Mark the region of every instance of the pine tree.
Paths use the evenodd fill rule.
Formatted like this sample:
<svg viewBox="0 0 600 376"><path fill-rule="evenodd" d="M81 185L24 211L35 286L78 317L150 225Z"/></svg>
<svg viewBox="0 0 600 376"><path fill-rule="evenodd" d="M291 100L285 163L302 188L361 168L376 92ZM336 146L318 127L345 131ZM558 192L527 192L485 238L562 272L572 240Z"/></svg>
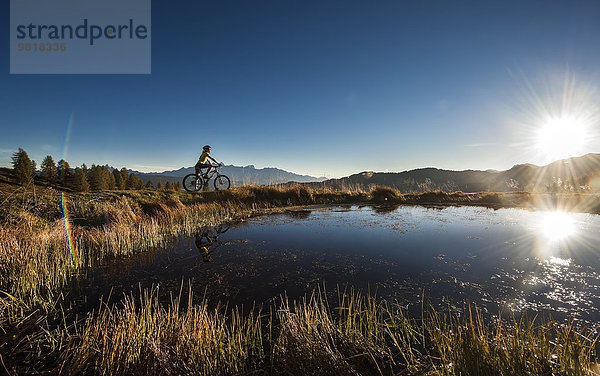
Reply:
<svg viewBox="0 0 600 376"><path fill-rule="evenodd" d="M158 181L157 185L157 189L160 190L164 190L164 187L162 181Z"/></svg>
<svg viewBox="0 0 600 376"><path fill-rule="evenodd" d="M90 169L89 169L87 178L89 185L89 187L91 191L100 191L103 189L102 176L100 168L94 164L93 163Z"/></svg>
<svg viewBox="0 0 600 376"><path fill-rule="evenodd" d="M58 173L58 169L53 159L50 155L47 155L44 159L41 165L41 174L47 181L52 182L56 182Z"/></svg>
<svg viewBox="0 0 600 376"><path fill-rule="evenodd" d="M109 170L107 166L102 166L92 165L88 177L91 191L102 191L106 190L115 189L116 181L115 177Z"/></svg>
<svg viewBox="0 0 600 376"><path fill-rule="evenodd" d="M106 183L107 189L112 190L116 189L116 181L115 177L105 165L104 171L105 169L105 173Z"/></svg>
<svg viewBox="0 0 600 376"><path fill-rule="evenodd" d="M90 189L85 171L81 168L77 167L75 170L73 180L73 187L76 191L81 192L88 192Z"/></svg>
<svg viewBox="0 0 600 376"><path fill-rule="evenodd" d="M130 173L128 178L128 182L127 184L129 189L139 190L144 188L144 184L142 180L136 175L134 173Z"/></svg>
<svg viewBox="0 0 600 376"><path fill-rule="evenodd" d="M115 188L118 189L122 190L125 189L126 181L123 180L121 172L118 169L114 169L112 172L113 177L114 175L115 183Z"/></svg>
<svg viewBox="0 0 600 376"><path fill-rule="evenodd" d="M20 147L17 152L14 153L12 158L13 162L13 167L14 171L17 181L21 184L26 185L32 182L34 177L36 167L35 166L35 162L30 159L25 151Z"/></svg>
<svg viewBox="0 0 600 376"><path fill-rule="evenodd" d="M67 186L72 186L73 180L73 172L69 165L66 161L61 159L58 163L57 169L58 173L57 172L58 181L64 185Z"/></svg>
<svg viewBox="0 0 600 376"><path fill-rule="evenodd" d="M120 171L123 184L123 189L133 189L129 184L129 174L127 168L123 167L122 167L121 171Z"/></svg>
<svg viewBox="0 0 600 376"><path fill-rule="evenodd" d="M145 185L145 188L148 189L152 189L154 188L153 185L152 181L148 180Z"/></svg>

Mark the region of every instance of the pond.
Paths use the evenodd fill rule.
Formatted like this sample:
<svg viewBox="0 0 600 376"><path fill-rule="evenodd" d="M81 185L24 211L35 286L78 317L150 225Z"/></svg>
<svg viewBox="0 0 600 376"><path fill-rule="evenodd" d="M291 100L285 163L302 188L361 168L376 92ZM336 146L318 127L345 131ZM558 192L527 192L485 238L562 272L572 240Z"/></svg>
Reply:
<svg viewBox="0 0 600 376"><path fill-rule="evenodd" d="M583 322L594 322L600 320L600 216L587 214L531 211L520 209L492 209L472 206L450 207L401 206L397 207L336 206L318 207L258 217L242 222L211 228L199 228L196 236L180 238L164 249L115 260L88 271L85 276L74 281L67 294L78 311L86 311L98 307L100 299L118 301L126 294L135 294L142 289L158 286L162 299L177 295L182 283L186 292L190 285L197 299L206 298L210 304L225 303L244 306L267 305L284 294L290 298L299 298L319 287L329 292L350 287L396 301L415 313L421 313L421 299L432 306L461 310L469 301L491 315L501 312L551 313L554 319L564 320L572 316Z"/></svg>

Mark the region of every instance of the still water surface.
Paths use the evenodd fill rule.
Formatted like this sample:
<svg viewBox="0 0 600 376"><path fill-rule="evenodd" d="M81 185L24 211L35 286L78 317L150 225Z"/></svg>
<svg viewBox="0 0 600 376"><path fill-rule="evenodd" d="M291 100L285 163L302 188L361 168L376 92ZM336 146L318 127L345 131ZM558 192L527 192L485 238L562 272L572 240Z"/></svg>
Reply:
<svg viewBox="0 0 600 376"><path fill-rule="evenodd" d="M475 303L488 313L509 312L545 312L560 320L573 316L584 322L600 321L600 215L528 211L520 209L491 209L479 207L454 207L436 208L416 206L384 208L350 206L321 208L264 216L218 228L199 228L195 237L182 237L165 249L115 260L87 272L86 276L75 281L68 294L82 311L97 308L99 299L111 295L113 301L151 286L158 286L164 299L170 294L176 294L183 280L186 287L190 284L198 299L205 296L211 304L227 301L231 305L267 304L284 293L291 298L303 296L321 285L331 292L338 286L353 286L399 302L411 310L420 311L421 297L436 307L449 307L460 310L467 302Z"/></svg>

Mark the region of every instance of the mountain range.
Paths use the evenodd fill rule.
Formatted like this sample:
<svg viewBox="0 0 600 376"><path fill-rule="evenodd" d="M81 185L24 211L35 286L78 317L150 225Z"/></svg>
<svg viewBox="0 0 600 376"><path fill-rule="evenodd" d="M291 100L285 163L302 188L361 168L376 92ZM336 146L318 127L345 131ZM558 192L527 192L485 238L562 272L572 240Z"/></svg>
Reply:
<svg viewBox="0 0 600 376"><path fill-rule="evenodd" d="M264 168L258 169L251 165L242 167L240 166L226 165L221 168L220 172L229 177L234 185L238 185L252 184L261 185L280 184L290 182L306 183L307 182L319 182L325 180L325 178L319 178L306 175L297 174L276 168ZM185 175L196 172L194 167L183 167L176 170L166 171L158 173L144 173L137 171L131 171L139 176L144 182L151 181L156 185L157 181L168 182L180 182Z"/></svg>
<svg viewBox="0 0 600 376"><path fill-rule="evenodd" d="M591 153L583 156L564 159L542 166L530 164L518 164L505 171L489 170L469 170L455 171L429 167L394 173L366 171L341 178L329 179L297 174L276 168L256 168L252 165L242 167L230 165L221 168L221 173L230 177L234 185L254 184L259 185L294 183L300 183L316 188L325 188L335 190L344 190L354 188L368 190L375 186L387 186L403 192L418 192L431 190L472 192L491 191L497 192L518 191L543 192L554 191L600 191L600 154ZM159 181L166 182L180 182L185 175L194 172L194 167L184 167L179 169L157 173L145 173L134 171L144 182L151 181L155 184Z"/></svg>
<svg viewBox="0 0 600 376"><path fill-rule="evenodd" d="M543 192L554 191L600 191L600 154L591 153L580 157L576 157L557 161L544 166L538 166L531 164L524 164L516 165L505 171L485 170L487 171L473 170L454 171L435 168L424 168L396 173L386 173L367 171L337 179L331 179L316 183L308 183L311 187L326 188L337 190L356 188L367 190L375 186L386 186L397 189L401 192L416 192L433 190L473 192L490 191L498 192L517 191Z"/></svg>

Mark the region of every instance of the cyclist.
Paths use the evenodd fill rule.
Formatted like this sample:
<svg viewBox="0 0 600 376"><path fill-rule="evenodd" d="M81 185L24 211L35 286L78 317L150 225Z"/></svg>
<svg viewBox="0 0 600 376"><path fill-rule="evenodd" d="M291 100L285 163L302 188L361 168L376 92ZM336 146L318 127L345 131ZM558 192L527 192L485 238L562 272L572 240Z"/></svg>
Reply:
<svg viewBox="0 0 600 376"><path fill-rule="evenodd" d="M201 169L203 168L207 168L206 172L204 174L204 178L206 178L212 167L211 163L208 161L209 159L218 164L218 163L215 159L210 156L211 147L210 145L206 145L203 147L203 151L196 165L195 166L196 175L198 178L201 174Z"/></svg>

